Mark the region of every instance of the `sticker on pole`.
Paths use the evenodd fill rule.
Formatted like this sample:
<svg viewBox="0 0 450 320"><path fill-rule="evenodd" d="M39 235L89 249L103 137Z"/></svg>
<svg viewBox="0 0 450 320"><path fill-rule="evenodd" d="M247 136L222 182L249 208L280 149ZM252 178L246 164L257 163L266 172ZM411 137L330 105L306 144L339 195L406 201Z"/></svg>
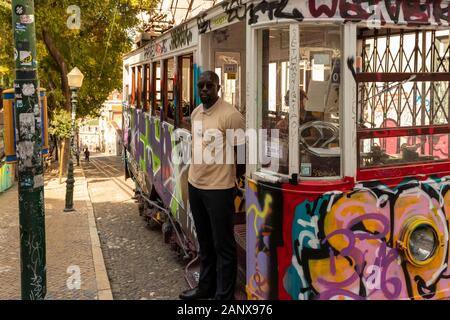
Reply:
<svg viewBox="0 0 450 320"><path fill-rule="evenodd" d="M20 18L20 22L23 24L32 24L34 21L34 15L21 15Z"/></svg>
<svg viewBox="0 0 450 320"><path fill-rule="evenodd" d="M22 33L26 32L27 27L24 25L20 23L16 23L15 29L16 33Z"/></svg>
<svg viewBox="0 0 450 320"><path fill-rule="evenodd" d="M16 15L20 15L18 16L25 14L25 7L22 5L16 5L15 10Z"/></svg>
<svg viewBox="0 0 450 320"><path fill-rule="evenodd" d="M36 91L35 87L33 83L28 83L30 84L23 84L22 88L22 92L24 96L30 96L34 95Z"/></svg>
<svg viewBox="0 0 450 320"><path fill-rule="evenodd" d="M31 51L20 51L20 61L21 65L27 66L31 66L32 64L32 55Z"/></svg>

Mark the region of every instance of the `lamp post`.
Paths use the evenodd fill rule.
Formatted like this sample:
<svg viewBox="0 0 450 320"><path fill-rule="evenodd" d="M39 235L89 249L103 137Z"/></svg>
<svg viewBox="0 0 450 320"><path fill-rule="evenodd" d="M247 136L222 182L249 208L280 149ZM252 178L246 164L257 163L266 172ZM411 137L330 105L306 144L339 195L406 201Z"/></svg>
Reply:
<svg viewBox="0 0 450 320"><path fill-rule="evenodd" d="M67 212L74 211L73 204L73 199L74 181L75 183L74 174L74 170L73 159L75 143L74 144L75 136L75 121L76 113L77 93L83 82L84 76L79 69L75 67L67 76L69 85L71 89L71 103L72 107L71 120L71 130L70 151L70 155L69 159L67 179L66 184L66 192L65 207L64 211Z"/></svg>

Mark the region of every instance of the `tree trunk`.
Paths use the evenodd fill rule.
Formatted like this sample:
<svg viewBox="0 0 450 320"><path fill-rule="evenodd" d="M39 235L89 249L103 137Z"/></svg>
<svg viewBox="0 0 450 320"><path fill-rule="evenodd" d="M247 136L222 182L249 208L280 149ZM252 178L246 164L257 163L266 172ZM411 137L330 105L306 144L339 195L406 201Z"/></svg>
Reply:
<svg viewBox="0 0 450 320"><path fill-rule="evenodd" d="M71 105L70 98L71 100L70 90L67 77L68 71L67 66L64 60L64 58L55 44L52 36L45 28L42 32L44 41L47 49L54 60L57 64L60 72L62 88L62 91L65 98L65 109L70 112L71 110Z"/></svg>
<svg viewBox="0 0 450 320"><path fill-rule="evenodd" d="M65 102L64 106L67 111L71 112L71 97L70 90L67 77L68 71L64 58L56 46L51 33L47 30L43 29L43 38L47 49L54 60L58 66L61 78L62 91L65 98ZM60 166L59 179L61 184L61 179L62 175L66 173L66 169L68 161L69 154L68 149L70 144L69 139L65 139L61 153L59 158L60 162Z"/></svg>
<svg viewBox="0 0 450 320"><path fill-rule="evenodd" d="M60 159L59 166L59 182L61 185L63 175L66 176L68 167L68 163L70 151L70 140L71 139L68 138L64 139L60 139L59 142L59 148L60 152L59 159Z"/></svg>

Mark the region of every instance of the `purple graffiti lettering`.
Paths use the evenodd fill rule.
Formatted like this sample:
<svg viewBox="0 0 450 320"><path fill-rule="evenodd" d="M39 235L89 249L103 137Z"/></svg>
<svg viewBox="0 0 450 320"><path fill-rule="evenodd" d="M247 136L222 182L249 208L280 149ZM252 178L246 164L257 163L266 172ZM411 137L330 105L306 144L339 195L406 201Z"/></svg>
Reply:
<svg viewBox="0 0 450 320"><path fill-rule="evenodd" d="M366 258L367 250L364 252L355 247L356 239L363 240L368 240L381 239L385 237L389 230L389 222L387 218L379 214L373 213L370 213L357 217L351 220L346 228L337 230L327 235L322 244L337 235L342 235L346 237L348 241L348 245L339 251L338 255L344 257L350 257L355 263L355 272L352 276L345 280L340 282L332 282L319 278L317 282L333 289L320 294L320 298L326 297L330 298L337 295L338 289L351 284L358 278L358 273L361 277L366 266ZM381 281L380 288L387 298L392 299L398 297L401 292L402 286L401 280L395 277L388 278L388 270L390 265L395 262L398 257L398 250L390 250L388 254L386 242L382 242L379 248L378 254L375 260L375 264L379 266L381 270ZM374 220L379 221L383 228L381 232L374 234L363 232L354 233L351 229L366 220ZM336 271L335 262L335 254L330 247L329 252L331 273L334 275ZM371 276L369 275L366 280Z"/></svg>
<svg viewBox="0 0 450 320"><path fill-rule="evenodd" d="M363 300L363 298L351 291L342 289L331 289L320 293L319 298L321 300L329 300L334 297L339 296L343 296L351 298L355 300Z"/></svg>
<svg viewBox="0 0 450 320"><path fill-rule="evenodd" d="M341 250L341 255L345 256L349 254L350 252L354 247L355 242L355 238L353 233L351 230L339 229L341 230L336 230L329 234L322 240L322 244L326 243L328 240L337 235L342 235L346 237L349 243L348 244L345 248Z"/></svg>
<svg viewBox="0 0 450 320"><path fill-rule="evenodd" d="M398 253L397 250L392 250L388 253L386 253L387 249L387 245L383 242L380 246L377 258L375 261L376 264L378 262L381 269L381 291L385 294L388 299L394 299L398 297L401 293L402 283L400 279L395 277L387 278L388 269L391 264L395 262L398 257ZM392 287L392 292L388 287L389 283Z"/></svg>
<svg viewBox="0 0 450 320"><path fill-rule="evenodd" d="M382 224L384 228L382 232L379 233L374 235L375 234L366 233L356 234L355 237L361 240L370 239L381 239L385 237L387 235L389 226L389 219L384 216L379 214L373 213L369 213L355 218L350 222L349 227L350 228L351 228L357 224L366 220L377 220Z"/></svg>
<svg viewBox="0 0 450 320"><path fill-rule="evenodd" d="M317 281L318 283L333 289L338 289L342 287L348 286L350 285L359 279L358 274L355 272L353 272L351 276L348 278L340 282L331 282L321 278L318 278Z"/></svg>
<svg viewBox="0 0 450 320"><path fill-rule="evenodd" d="M334 253L332 248L330 246L329 250L330 262L330 271L332 275L334 275L336 274L335 257Z"/></svg>

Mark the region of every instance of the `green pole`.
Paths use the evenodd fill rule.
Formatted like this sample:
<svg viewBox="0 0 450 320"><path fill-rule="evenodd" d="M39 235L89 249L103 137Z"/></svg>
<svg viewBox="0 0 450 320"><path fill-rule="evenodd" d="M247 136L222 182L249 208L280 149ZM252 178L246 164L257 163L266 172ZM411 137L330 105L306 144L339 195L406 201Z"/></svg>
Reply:
<svg viewBox="0 0 450 320"><path fill-rule="evenodd" d="M12 19L14 32L15 52L16 79L14 83L15 96L16 149L18 161L19 201L20 242L21 270L21 295L23 300L33 300L44 299L46 294L46 263L44 193L43 161L41 156L42 142L41 111L39 103L39 84L37 74L37 63L34 4L34 0L12 0Z"/></svg>

